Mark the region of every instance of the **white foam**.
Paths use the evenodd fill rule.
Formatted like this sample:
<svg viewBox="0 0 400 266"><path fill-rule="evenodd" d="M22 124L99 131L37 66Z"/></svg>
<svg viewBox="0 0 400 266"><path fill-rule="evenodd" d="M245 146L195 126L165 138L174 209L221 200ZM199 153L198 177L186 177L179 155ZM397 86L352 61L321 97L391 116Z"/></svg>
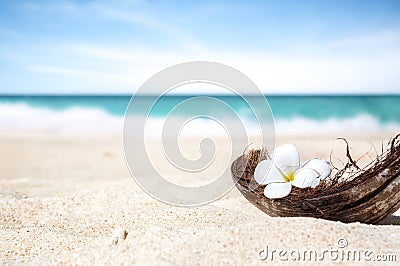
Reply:
<svg viewBox="0 0 400 266"><path fill-rule="evenodd" d="M218 122L210 119L206 119L202 118L194 119L186 123L181 117L174 117L176 118L166 120L165 118L152 118L147 121L146 126L145 135L151 137L161 137L163 132L165 129L165 123L171 123L168 125L177 125L178 130L175 132L167 132L169 136L175 136L186 137L195 136L199 137L224 136L235 136L241 134L240 128L243 128L247 135L255 135L259 134L260 130L256 125L247 119L242 118L239 122L232 119Z"/></svg>
<svg viewBox="0 0 400 266"><path fill-rule="evenodd" d="M361 114L356 116L340 119L334 118L326 119L322 121L309 119L301 117L298 117L290 119L276 119L275 124L276 134L283 135L312 134L321 134L344 133L369 133L392 132L390 131L396 132L400 130L400 124L394 123L382 123L376 118L370 115L365 114Z"/></svg>
<svg viewBox="0 0 400 266"><path fill-rule="evenodd" d="M32 107L23 103L0 103L0 130L5 131L22 131L27 130L32 131L56 133L79 134L89 133L90 134L106 134L111 133L122 134L123 126L123 117L112 115L98 108L90 108L72 107L62 111L58 111L40 107ZM359 133L372 132L377 133L385 131L400 131L400 124L394 123L382 123L376 118L370 115L365 114L343 119L332 118L321 121L300 117L289 119L275 119L276 135L316 134L349 133ZM209 134L216 135L225 135L229 133L219 124L214 121L203 119L196 119L186 125L180 132L181 136L196 136ZM158 136L163 129L165 120L164 118L150 118L146 126L148 136ZM245 119L242 121L248 135L252 135L260 133L259 127ZM183 123L178 117L175 121Z"/></svg>
<svg viewBox="0 0 400 266"><path fill-rule="evenodd" d="M57 133L67 133L71 134L88 133L92 134L101 133L116 133L122 131L123 122L122 118L111 115L100 109L92 108L88 108L72 107L62 111L57 111L39 107L32 107L22 103L11 104L7 103L0 103L0 128L3 130L8 130L12 131L17 130L24 130Z"/></svg>

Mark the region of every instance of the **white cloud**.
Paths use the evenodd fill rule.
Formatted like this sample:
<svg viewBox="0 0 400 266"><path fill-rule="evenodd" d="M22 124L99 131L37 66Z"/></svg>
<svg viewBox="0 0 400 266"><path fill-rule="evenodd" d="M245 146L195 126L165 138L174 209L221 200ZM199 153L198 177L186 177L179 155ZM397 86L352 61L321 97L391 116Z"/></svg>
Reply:
<svg viewBox="0 0 400 266"><path fill-rule="evenodd" d="M396 45L398 46L400 43L400 30L385 30L372 34L368 34L368 35L352 37L341 39L328 43L327 47L334 48L356 48L365 47L369 48L374 47L378 47L378 48L387 46Z"/></svg>
<svg viewBox="0 0 400 266"><path fill-rule="evenodd" d="M30 69L35 72L46 74L56 74L72 76L93 77L94 72L93 72L86 70L70 68L58 66L37 65L32 65L34 66L30 66Z"/></svg>
<svg viewBox="0 0 400 266"><path fill-rule="evenodd" d="M61 12L75 13L79 11L80 7L76 4L74 2L66 1L59 1L51 3L40 3L32 1L27 1L29 2L25 2L21 3L21 7L31 11L35 11L35 12L39 11L46 12L52 12L56 11Z"/></svg>
<svg viewBox="0 0 400 266"><path fill-rule="evenodd" d="M123 10L114 8L107 5L95 3L89 7L95 11L107 17L114 19L141 25L141 26L162 32L167 33L175 33L180 32L180 29L171 25L168 25L165 21L161 21L152 16L146 12L142 10L132 9L134 10Z"/></svg>
<svg viewBox="0 0 400 266"><path fill-rule="evenodd" d="M82 4L67 1L41 5L33 3L27 4L26 8L47 11L69 12L101 16L105 18L131 23L156 31L170 38L174 48L164 48L160 45L149 47L139 41L133 46L126 44L112 46L103 44L83 43L56 44L56 53L40 58L35 58L35 55L25 55L33 58L25 64L29 70L44 76L60 76L61 80L69 76L74 78L72 90L85 92L89 86L93 91L101 87L101 91L120 92L130 92L141 85L144 81L159 71L174 64L195 60L220 62L232 66L250 77L265 93L376 93L383 92L400 93L400 30L396 28L374 33L312 44L283 52L272 52L268 50L250 51L229 49L230 45L226 44L227 49L214 48L210 39L208 45L201 43L187 32L170 21L163 20L146 9L146 3L136 2L127 2L117 8L108 2L86 2ZM50 47L38 47L44 51L41 55L45 55Z"/></svg>
<svg viewBox="0 0 400 266"><path fill-rule="evenodd" d="M37 12L38 11L52 13L58 13L62 15L71 14L83 17L92 17L115 20L130 23L171 36L191 38L190 33L185 31L181 28L170 23L165 19L161 19L151 12L152 10L142 1L126 1L95 1L83 2L63 1L59 1L47 3L26 2L21 5L26 9Z"/></svg>
<svg viewBox="0 0 400 266"><path fill-rule="evenodd" d="M197 52L189 52L181 53L177 51L148 49L141 47L111 47L83 44L75 44L67 48L72 57L72 61L90 61L94 67L90 69L65 69L60 66L49 66L32 69L35 71L89 78L92 79L94 87L97 83L108 84L114 89L116 84L121 92L132 92L133 87L137 88L148 78L159 71L172 65L188 61L199 60L214 61L226 64L238 69L248 76L266 93L377 93L382 91L396 93L400 92L400 48L386 52L381 50L376 53L369 53L361 55L349 55L347 50L344 54L332 54L319 52L318 54L300 52L291 54L260 52L256 53L248 52L239 53L235 51L219 51L203 48Z"/></svg>

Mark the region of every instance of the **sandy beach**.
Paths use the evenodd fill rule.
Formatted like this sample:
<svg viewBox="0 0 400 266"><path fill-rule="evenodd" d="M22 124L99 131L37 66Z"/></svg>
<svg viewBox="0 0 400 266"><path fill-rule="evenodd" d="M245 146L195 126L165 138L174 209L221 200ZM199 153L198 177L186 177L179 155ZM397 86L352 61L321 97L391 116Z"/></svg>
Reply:
<svg viewBox="0 0 400 266"><path fill-rule="evenodd" d="M0 265L230 265L400 265L400 84L400 0L361 1L357 0L335 1L189 1L22 0L0 2ZM284 215L301 215L327 218L288 217ZM262 148L271 155L252 150Z"/></svg>
<svg viewBox="0 0 400 266"><path fill-rule="evenodd" d="M237 265L262 265L267 263L290 264L294 261L282 261L276 256L262 259L260 251L271 250L301 251L312 249L317 251L341 249L338 245L339 240L346 241L346 250L371 251L370 262L362 259L357 263L365 264L381 259L380 255L394 255L400 261L400 216L389 217L380 225L371 225L356 223L347 224L310 218L271 218L253 206L235 189L219 200L205 206L194 208L174 207L154 200L139 188L131 177L125 164L120 136L77 137L48 135L21 135L3 134L0 139L0 264L26 263L45 264L79 264L202 265L222 264ZM333 136L293 136L277 138L277 144L292 143L298 147L303 162L312 156L329 160L329 155L332 150L338 159L343 158L345 146ZM357 158L368 152L374 154L371 143L378 149L390 138L390 133L372 136L346 136L350 142L353 156ZM346 260L335 260L326 255L322 263L347 264ZM368 155L360 159L368 162ZM312 260L313 265L322 262Z"/></svg>

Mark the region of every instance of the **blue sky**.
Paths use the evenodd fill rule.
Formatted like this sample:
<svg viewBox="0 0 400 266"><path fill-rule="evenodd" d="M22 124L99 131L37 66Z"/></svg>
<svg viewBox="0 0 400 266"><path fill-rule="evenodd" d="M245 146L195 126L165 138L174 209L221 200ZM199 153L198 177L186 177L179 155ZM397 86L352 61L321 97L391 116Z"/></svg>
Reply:
<svg viewBox="0 0 400 266"><path fill-rule="evenodd" d="M164 1L0 1L0 93L45 93L49 94L82 93L132 93L150 76L171 65L194 60L215 61L229 65L245 73L266 93L395 93L400 94L400 1L338 1Z"/></svg>

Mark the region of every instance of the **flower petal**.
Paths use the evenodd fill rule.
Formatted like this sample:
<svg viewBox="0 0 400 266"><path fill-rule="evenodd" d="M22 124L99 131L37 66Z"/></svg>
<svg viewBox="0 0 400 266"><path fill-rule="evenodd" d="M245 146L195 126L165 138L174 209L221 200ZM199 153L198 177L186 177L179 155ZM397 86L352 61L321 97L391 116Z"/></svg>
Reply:
<svg viewBox="0 0 400 266"><path fill-rule="evenodd" d="M323 180L329 176L331 172L331 169L329 163L322 159L311 159L305 163L303 167L303 168L307 168L315 170L317 173L318 171L319 177L322 181Z"/></svg>
<svg viewBox="0 0 400 266"><path fill-rule="evenodd" d="M295 172L294 181L292 181L292 185L293 185L300 188L312 187L310 186L315 183L315 179L319 178L318 177L318 173L312 169L306 168L302 168Z"/></svg>
<svg viewBox="0 0 400 266"><path fill-rule="evenodd" d="M292 144L284 144L275 148L273 156L273 160L276 166L277 167L286 175L299 169L300 163L300 159L298 151L296 147Z"/></svg>
<svg viewBox="0 0 400 266"><path fill-rule="evenodd" d="M272 162L271 160L261 160L255 169L254 174L254 178L257 183L263 185L276 182L284 182L284 179L282 175Z"/></svg>
<svg viewBox="0 0 400 266"><path fill-rule="evenodd" d="M314 188L319 185L320 181L320 178L315 178L311 184L310 187L313 188Z"/></svg>
<svg viewBox="0 0 400 266"><path fill-rule="evenodd" d="M285 197L286 196L290 193L292 185L288 182L284 182L286 183L272 183L267 185L264 190L264 195L268 198L272 199Z"/></svg>

